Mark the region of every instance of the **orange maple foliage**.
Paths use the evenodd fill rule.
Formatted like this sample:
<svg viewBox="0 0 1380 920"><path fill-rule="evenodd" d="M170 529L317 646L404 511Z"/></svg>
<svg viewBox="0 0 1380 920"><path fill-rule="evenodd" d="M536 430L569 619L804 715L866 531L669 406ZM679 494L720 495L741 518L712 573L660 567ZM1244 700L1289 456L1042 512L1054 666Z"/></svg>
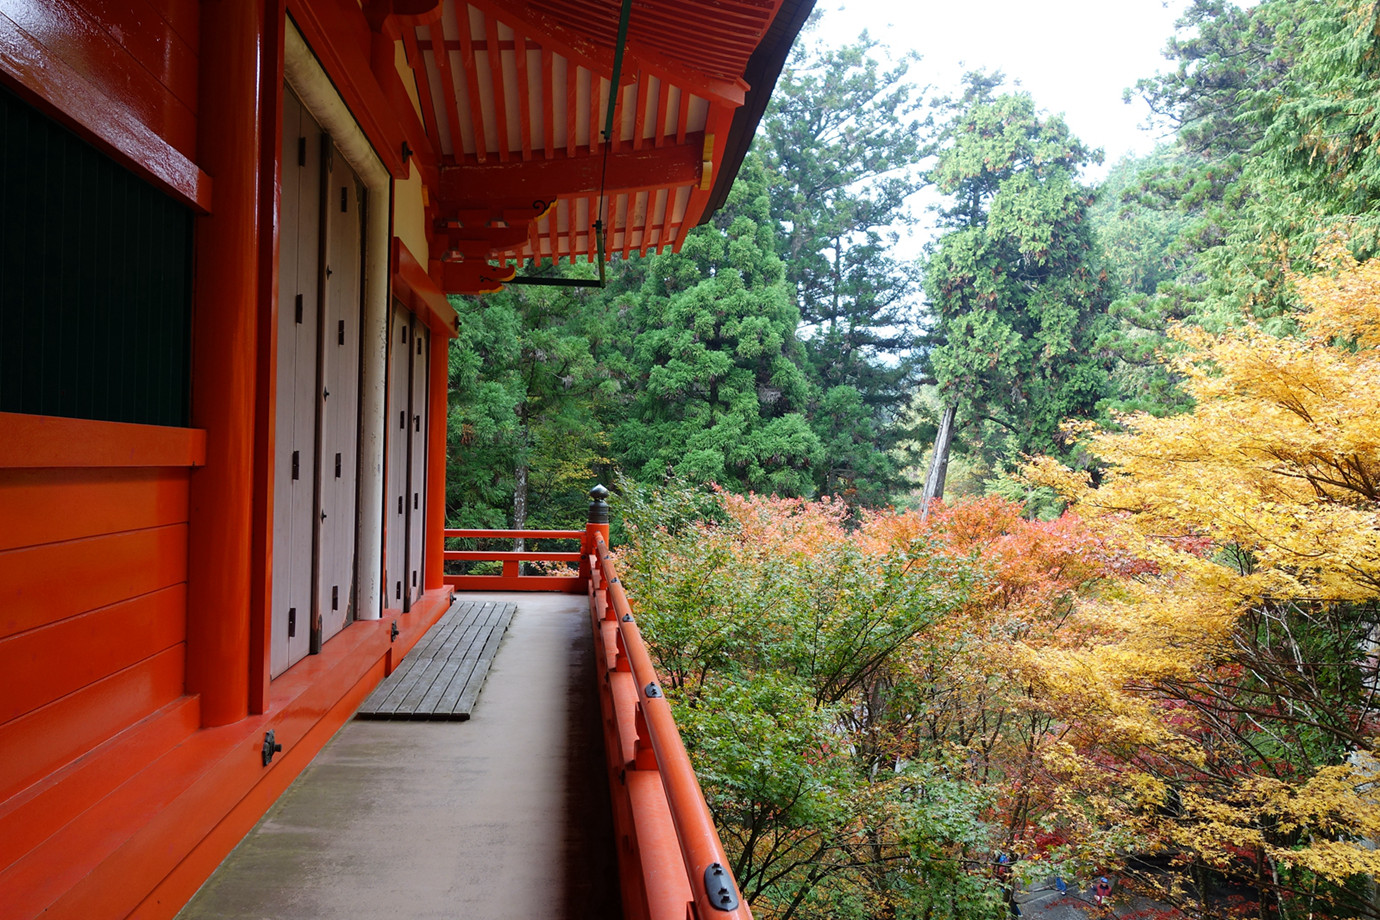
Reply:
<svg viewBox="0 0 1380 920"><path fill-rule="evenodd" d="M1042 847L1032 821L1060 796L1043 751L1059 742L1060 725L1045 692L1044 658L1050 650L1083 647L1098 630L1072 617L1076 589L1100 577L1114 559L1073 515L1048 523L1024 519L1019 505L994 497L917 512L873 512L851 521L842 502L719 494L714 503L713 521L686 522L678 513L644 523L620 562L666 685L693 707L683 711L693 744L709 745L719 757L779 758L763 778L714 779L733 770L720 761L701 774L713 803L759 822L767 811L771 825L726 823L727 841L755 841L747 854L734 857L751 870L771 862L775 865L822 839L808 823L791 823L799 804L764 809L763 801L798 771L816 778L841 768L857 785L833 793L837 807L857 809L838 830L837 847L867 884L883 886L898 852L915 833L909 830L918 774L974 803L963 819L981 829L933 845L929 855L988 883L994 852L1027 855ZM707 711L749 701L780 708L780 717L762 712L727 714L714 724L716 736L694 742ZM821 719L818 738L792 755L777 735L798 739L809 719ZM751 724L760 737L738 746L723 733ZM814 704L782 707L792 688Z"/></svg>

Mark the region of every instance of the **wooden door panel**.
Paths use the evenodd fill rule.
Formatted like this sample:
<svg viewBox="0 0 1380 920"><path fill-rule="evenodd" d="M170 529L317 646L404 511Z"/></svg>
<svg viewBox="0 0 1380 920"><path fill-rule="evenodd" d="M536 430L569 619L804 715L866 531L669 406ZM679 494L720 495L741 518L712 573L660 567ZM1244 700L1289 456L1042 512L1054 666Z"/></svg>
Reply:
<svg viewBox="0 0 1380 920"><path fill-rule="evenodd" d="M385 564L384 606L396 609L406 609L408 598L405 589L407 578L407 517L406 500L408 473L408 426L410 403L410 360L412 317L401 304L395 303L390 320L387 409L385 420L386 433Z"/></svg>
<svg viewBox="0 0 1380 920"><path fill-rule="evenodd" d="M339 632L353 616L356 563L356 517L359 427L363 219L364 203L362 186L355 172L337 154L326 190L327 234L324 309L321 330L321 445L318 470L320 499L317 594L323 642Z"/></svg>
<svg viewBox="0 0 1380 920"><path fill-rule="evenodd" d="M276 377L272 621L270 672L275 677L309 652L315 500L313 478L316 448L315 409L317 349L321 160L321 130L291 93L284 94L283 171L281 201Z"/></svg>
<svg viewBox="0 0 1380 920"><path fill-rule="evenodd" d="M410 600L415 601L423 592L424 523L425 501L425 475L427 463L427 399L429 391L428 374L430 353L429 346L429 330L419 321L415 327L410 355L411 361L411 401L409 419L410 457L406 504L409 517L407 584Z"/></svg>

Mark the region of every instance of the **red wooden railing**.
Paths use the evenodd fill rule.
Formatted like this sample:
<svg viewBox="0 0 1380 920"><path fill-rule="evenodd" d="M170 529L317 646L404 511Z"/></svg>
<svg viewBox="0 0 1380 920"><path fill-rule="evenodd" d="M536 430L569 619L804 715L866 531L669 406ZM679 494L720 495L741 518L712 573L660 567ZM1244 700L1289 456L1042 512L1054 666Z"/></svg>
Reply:
<svg viewBox="0 0 1380 920"><path fill-rule="evenodd" d="M590 520L584 531L445 530L446 538L549 539L580 540L580 552L445 551L447 561L503 561L503 575L445 575L446 583L462 590L586 591L589 597L605 743L605 757L613 807L625 920L751 920L751 912L737 889L723 847L608 549L608 491L599 485L591 491ZM578 576L521 575L520 561L554 561L578 564Z"/></svg>
<svg viewBox="0 0 1380 920"><path fill-rule="evenodd" d="M476 591L534 591L576 593L584 591L588 579L587 566L587 530L516 530L444 529L446 539L558 539L580 541L579 549L566 552L531 551L444 550L444 561L497 561L502 563L502 573L498 575L444 575L444 583L459 590ZM563 562L580 571L577 575L554 575L522 574L522 562Z"/></svg>
<svg viewBox="0 0 1380 920"><path fill-rule="evenodd" d="M633 614L602 533L594 534L589 591L605 729L606 753L617 834L629 844L625 851L637 855L637 866L621 864L625 916L650 920L750 920L752 914L738 891L714 823Z"/></svg>

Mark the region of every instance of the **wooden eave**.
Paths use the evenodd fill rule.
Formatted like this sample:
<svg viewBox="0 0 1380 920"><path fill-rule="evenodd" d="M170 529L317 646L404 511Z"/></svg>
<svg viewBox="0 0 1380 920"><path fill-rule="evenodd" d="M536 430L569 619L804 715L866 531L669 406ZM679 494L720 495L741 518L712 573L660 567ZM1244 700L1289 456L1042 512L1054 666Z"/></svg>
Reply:
<svg viewBox="0 0 1380 920"><path fill-rule="evenodd" d="M746 105L761 119L756 99L769 93L779 67L769 71L770 83L754 88L743 78L768 36L782 60L804 19L793 15L787 27L773 26L783 2L794 13L801 5L790 0L721 0L690 5L676 0L636 0L632 8L610 141L600 136L607 118L620 6L616 0L447 0L429 5L423 0L374 1L372 25L401 39L413 73L431 160L439 177L429 206L434 260L465 265L433 272L450 293L471 293L450 288L511 274L510 263L548 264L597 257L596 220L603 220L605 252L625 255L678 249L688 231L709 218L711 197L728 189L746 146L725 159L731 131L741 135L745 124L734 115Z"/></svg>

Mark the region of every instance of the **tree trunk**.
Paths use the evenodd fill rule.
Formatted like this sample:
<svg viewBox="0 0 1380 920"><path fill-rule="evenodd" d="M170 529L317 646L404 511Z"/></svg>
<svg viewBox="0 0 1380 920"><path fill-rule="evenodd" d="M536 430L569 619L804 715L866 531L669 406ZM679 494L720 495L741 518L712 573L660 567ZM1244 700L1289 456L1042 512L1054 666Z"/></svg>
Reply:
<svg viewBox="0 0 1380 920"><path fill-rule="evenodd" d="M515 465L514 484L513 521L515 530L521 530L526 526L528 495L528 464L524 458ZM519 537L514 540L513 550L519 552L525 551L525 538ZM519 563L518 572L524 573L525 563Z"/></svg>
<svg viewBox="0 0 1380 920"><path fill-rule="evenodd" d="M528 489L530 436L528 420L529 404L525 399L515 408L518 419L518 451L515 459L514 478L513 519L513 529L520 530L525 529L528 512ZM514 540L513 551L518 552L526 551L525 539L517 536ZM519 575L525 574L525 563L519 562L516 569ZM531 386L530 379L525 389L530 393Z"/></svg>
<svg viewBox="0 0 1380 920"><path fill-rule="evenodd" d="M953 431L953 425L956 413L956 405L946 406L942 414L938 433L936 437L930 469L926 481L921 510L922 519L927 516L931 502L935 500L942 500Z"/></svg>

